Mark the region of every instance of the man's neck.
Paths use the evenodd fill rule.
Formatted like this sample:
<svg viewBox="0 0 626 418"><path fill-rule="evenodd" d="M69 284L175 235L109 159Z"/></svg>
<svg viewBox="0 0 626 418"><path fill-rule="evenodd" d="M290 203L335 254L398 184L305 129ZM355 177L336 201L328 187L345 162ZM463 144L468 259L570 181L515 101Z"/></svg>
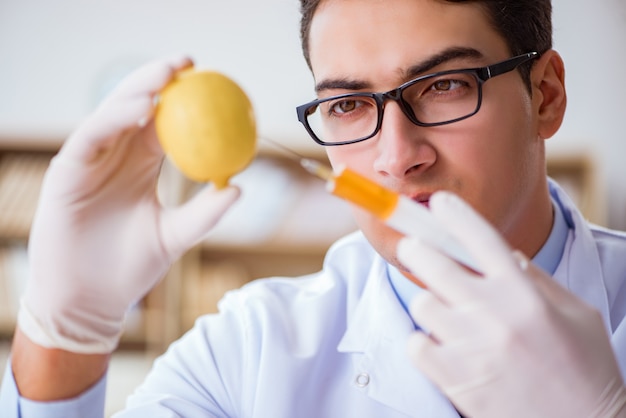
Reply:
<svg viewBox="0 0 626 418"><path fill-rule="evenodd" d="M515 221L514 225L509 231L503 231L503 234L512 248L522 251L528 257L532 259L543 247L551 233L554 222L554 210L547 183L546 182L536 189L533 197L527 200L528 204L520 210L519 216Z"/></svg>

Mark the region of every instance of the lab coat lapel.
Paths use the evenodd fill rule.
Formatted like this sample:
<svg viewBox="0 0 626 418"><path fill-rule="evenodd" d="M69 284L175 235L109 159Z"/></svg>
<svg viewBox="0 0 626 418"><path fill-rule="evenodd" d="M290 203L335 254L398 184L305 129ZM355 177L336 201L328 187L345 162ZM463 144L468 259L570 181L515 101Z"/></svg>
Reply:
<svg viewBox="0 0 626 418"><path fill-rule="evenodd" d="M406 351L407 338L413 330L413 323L399 301L388 280L385 262L377 256L370 273L362 297L348 323L347 330L338 347L338 352L353 353L353 376L367 376L368 384L360 388L371 398L411 417L459 417L450 403L433 384L410 363Z"/></svg>
<svg viewBox="0 0 626 418"><path fill-rule="evenodd" d="M563 286L594 307L602 314L607 330L611 331L608 299L600 257L592 233L583 217L574 204L561 188L555 183L550 181L551 194L560 202L564 217L570 228L568 238L561 261L554 274L554 279Z"/></svg>

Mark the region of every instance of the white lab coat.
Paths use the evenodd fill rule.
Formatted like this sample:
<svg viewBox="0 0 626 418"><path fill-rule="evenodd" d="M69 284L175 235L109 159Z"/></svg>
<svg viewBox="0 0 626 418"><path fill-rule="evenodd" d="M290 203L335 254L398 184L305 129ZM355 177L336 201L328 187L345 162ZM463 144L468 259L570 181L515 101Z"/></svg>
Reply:
<svg viewBox="0 0 626 418"><path fill-rule="evenodd" d="M187 417L334 418L459 417L453 407L421 373L409 364L406 354L406 339L414 326L394 292L387 277L387 265L358 232L339 241L329 250L322 272L302 278L275 278L256 281L226 295L220 304L220 313L199 318L194 328L171 347L157 362L144 383L129 400L128 408L117 417ZM626 367L626 234L588 226L572 203L555 184L550 183L553 197L561 206L570 230L563 256L554 276L557 281L598 309L605 320L623 375ZM97 417L104 398L104 380L77 399L42 405L20 399L8 367L0 397L0 415L13 418L26 410L38 417Z"/></svg>
<svg viewBox="0 0 626 418"><path fill-rule="evenodd" d="M459 417L454 408L422 374L409 364L406 354L406 339L414 327L389 283L386 264L359 232L338 242L329 252L322 272L298 279L277 278L257 281L227 295L220 304L221 313L200 318L195 327L160 359L146 382L130 400L129 411L119 416L158 416L159 407L171 408L186 417L210 415L236 417L325 417L419 417L432 418ZM561 205L570 230L563 257L554 275L555 279L598 309L605 320L623 371L626 365L626 235L587 225L571 202L556 185L551 184L552 194Z"/></svg>

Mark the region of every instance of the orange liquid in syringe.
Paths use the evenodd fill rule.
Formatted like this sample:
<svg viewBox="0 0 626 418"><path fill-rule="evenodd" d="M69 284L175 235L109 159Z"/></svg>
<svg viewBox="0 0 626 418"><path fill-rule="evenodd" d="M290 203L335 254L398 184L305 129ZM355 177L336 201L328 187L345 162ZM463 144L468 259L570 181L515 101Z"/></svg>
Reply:
<svg viewBox="0 0 626 418"><path fill-rule="evenodd" d="M343 168L329 184L331 193L337 196L345 199L364 208L379 218L384 220L390 217L397 205L399 197L395 192L387 189L347 168Z"/></svg>

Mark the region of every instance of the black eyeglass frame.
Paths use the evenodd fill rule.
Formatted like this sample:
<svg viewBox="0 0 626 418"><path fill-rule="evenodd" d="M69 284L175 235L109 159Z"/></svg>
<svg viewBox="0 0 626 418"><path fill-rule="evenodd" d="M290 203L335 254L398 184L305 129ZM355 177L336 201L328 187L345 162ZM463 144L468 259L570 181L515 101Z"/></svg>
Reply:
<svg viewBox="0 0 626 418"><path fill-rule="evenodd" d="M539 52L531 52L516 56L489 66L468 69L448 70L420 76L404 83L398 87L389 91L376 93L362 92L348 93L315 100L296 107L298 119L315 142L324 146L333 146L351 144L366 140L374 136L379 132L382 125L384 110L384 104L388 99L396 102L411 122L418 126L425 127L434 127L454 123L468 118L476 114L480 110L482 102L482 85L489 79L512 71L521 65L540 56ZM469 114L452 120L432 123L425 123L418 120L409 104L402 98L402 94L405 89L425 79L456 73L467 73L473 75L478 83L478 97L476 109ZM314 109L320 104L328 101L341 99L351 97L370 97L376 102L378 111L376 128L371 134L357 139L337 142L326 142L320 139L311 128L307 119L310 109Z"/></svg>

